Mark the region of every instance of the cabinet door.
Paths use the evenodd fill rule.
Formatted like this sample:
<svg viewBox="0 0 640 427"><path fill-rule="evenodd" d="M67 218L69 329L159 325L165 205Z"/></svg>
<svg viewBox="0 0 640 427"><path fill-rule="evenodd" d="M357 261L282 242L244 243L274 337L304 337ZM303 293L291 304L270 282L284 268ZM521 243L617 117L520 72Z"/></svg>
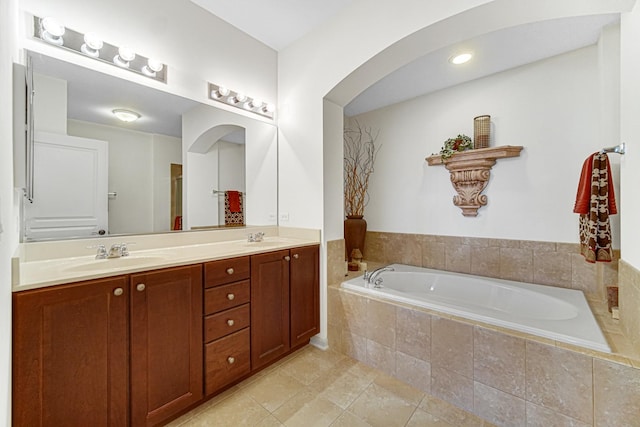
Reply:
<svg viewBox="0 0 640 427"><path fill-rule="evenodd" d="M285 250L251 256L251 355L252 369L256 369L267 364L287 352L290 348L289 331L289 251Z"/></svg>
<svg viewBox="0 0 640 427"><path fill-rule="evenodd" d="M13 295L13 426L128 426L128 351L127 328L128 287L127 277L119 277L21 292Z"/></svg>
<svg viewBox="0 0 640 427"><path fill-rule="evenodd" d="M200 400L203 396L202 269L200 265L173 268L132 275L130 280L131 294L131 415L133 426L155 425Z"/></svg>
<svg viewBox="0 0 640 427"><path fill-rule="evenodd" d="M290 311L291 333L291 347L293 348L307 343L311 337L320 332L319 273L319 246L309 246L291 249L290 274Z"/></svg>

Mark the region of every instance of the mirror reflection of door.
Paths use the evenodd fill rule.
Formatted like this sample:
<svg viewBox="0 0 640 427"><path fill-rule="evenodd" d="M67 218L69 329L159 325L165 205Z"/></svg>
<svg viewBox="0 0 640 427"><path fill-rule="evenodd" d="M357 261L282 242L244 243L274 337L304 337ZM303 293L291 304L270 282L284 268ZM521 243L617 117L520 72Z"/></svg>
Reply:
<svg viewBox="0 0 640 427"><path fill-rule="evenodd" d="M171 226L171 230L182 230L182 165L173 163L170 165L171 185L171 193L170 218L172 219Z"/></svg>

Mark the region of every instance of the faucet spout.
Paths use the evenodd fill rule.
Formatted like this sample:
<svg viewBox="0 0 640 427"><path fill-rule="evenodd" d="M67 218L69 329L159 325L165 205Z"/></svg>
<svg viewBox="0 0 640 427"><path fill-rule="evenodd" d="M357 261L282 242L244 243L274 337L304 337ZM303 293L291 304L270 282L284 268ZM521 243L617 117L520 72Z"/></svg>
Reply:
<svg viewBox="0 0 640 427"><path fill-rule="evenodd" d="M365 272L364 277L365 283L365 287L371 287L372 284L375 287L380 287L382 282L382 278L377 278L380 274L386 271L395 271L394 267L388 266L384 267L378 268L370 272Z"/></svg>

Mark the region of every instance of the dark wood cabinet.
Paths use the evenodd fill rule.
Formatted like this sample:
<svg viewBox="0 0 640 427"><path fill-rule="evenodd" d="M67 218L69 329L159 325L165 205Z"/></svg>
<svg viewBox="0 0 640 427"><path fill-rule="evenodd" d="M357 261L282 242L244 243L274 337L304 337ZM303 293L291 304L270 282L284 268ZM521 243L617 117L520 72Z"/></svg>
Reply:
<svg viewBox="0 0 640 427"><path fill-rule="evenodd" d="M82 282L14 293L13 346L13 426L137 426L156 425L202 399L203 393L202 312L202 266L197 265L159 270L148 273Z"/></svg>
<svg viewBox="0 0 640 427"><path fill-rule="evenodd" d="M308 343L309 339L320 332L319 255L319 246L306 246L290 250L290 332L291 348L295 348Z"/></svg>
<svg viewBox="0 0 640 427"><path fill-rule="evenodd" d="M129 405L128 312L129 300L128 277L123 276L16 293L13 296L13 426L129 426L128 411Z"/></svg>
<svg viewBox="0 0 640 427"><path fill-rule="evenodd" d="M194 265L130 275L131 306L131 420L133 426L157 425L162 421L201 400L203 396L202 308L203 304L202 265Z"/></svg>
<svg viewBox="0 0 640 427"><path fill-rule="evenodd" d="M275 360L290 350L289 311L289 250L283 250L251 256L251 355L252 369L257 369Z"/></svg>

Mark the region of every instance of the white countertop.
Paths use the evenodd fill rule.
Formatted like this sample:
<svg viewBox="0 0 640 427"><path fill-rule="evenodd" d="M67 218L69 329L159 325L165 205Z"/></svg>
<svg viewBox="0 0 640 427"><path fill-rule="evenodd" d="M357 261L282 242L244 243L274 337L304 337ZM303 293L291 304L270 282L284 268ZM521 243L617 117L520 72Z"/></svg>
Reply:
<svg viewBox="0 0 640 427"><path fill-rule="evenodd" d="M287 229L275 227L225 231L220 230L165 235L129 236L118 238L82 240L78 241L44 242L45 247L35 247L40 243L27 243L20 251L19 256L13 259L13 292L61 284L185 265L196 264L216 260L298 247L319 244L319 230ZM133 239L141 242L140 249L136 250L137 243L129 247L130 255L126 257L100 260L95 260L95 249L88 249L97 242L108 246L119 241L129 242ZM267 230L267 235L262 242L247 242L246 234L257 231ZM72 256L80 250L91 254L80 256ZM185 242L185 234L189 234L187 244L179 244Z"/></svg>

